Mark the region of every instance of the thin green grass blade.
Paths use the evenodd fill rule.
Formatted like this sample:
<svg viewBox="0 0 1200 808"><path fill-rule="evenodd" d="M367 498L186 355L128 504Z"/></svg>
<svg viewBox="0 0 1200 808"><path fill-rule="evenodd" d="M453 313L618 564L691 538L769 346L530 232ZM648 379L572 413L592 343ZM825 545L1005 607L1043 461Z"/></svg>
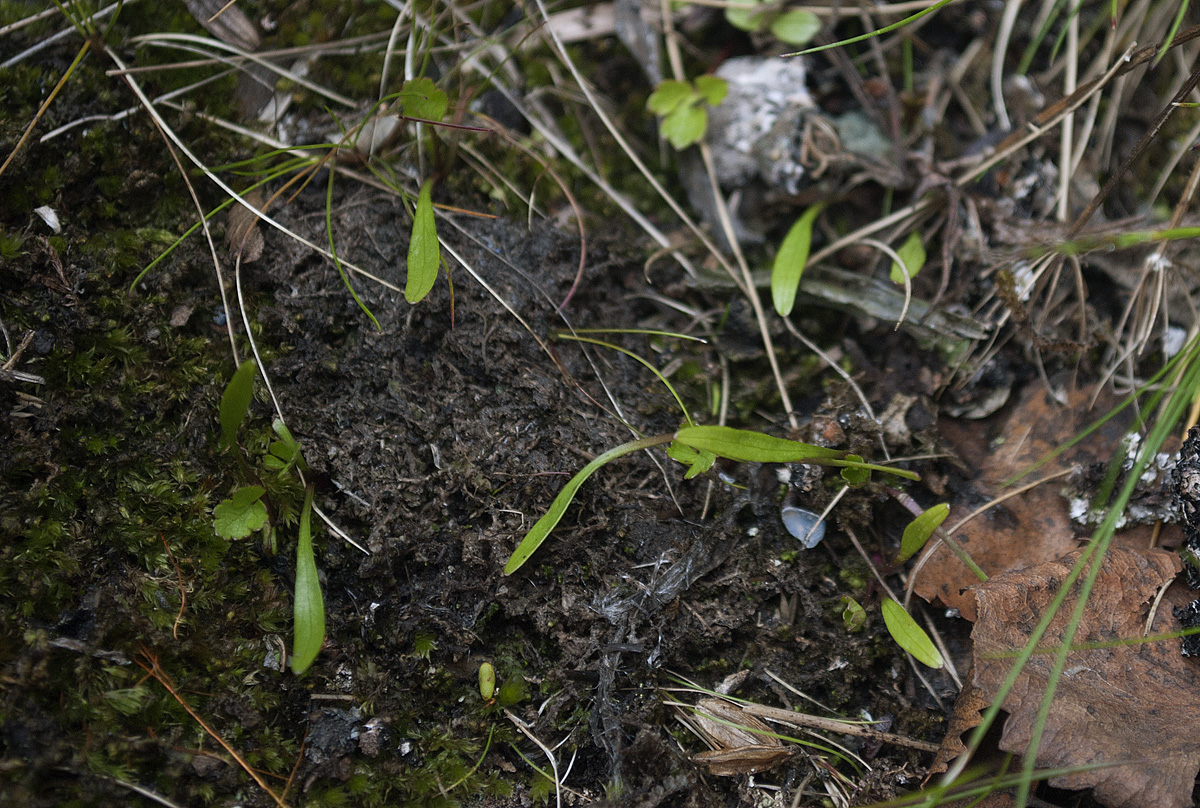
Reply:
<svg viewBox="0 0 1200 808"><path fill-rule="evenodd" d="M327 165L329 173L327 187L325 213L327 236L331 255L335 266L344 284L359 307L368 317L377 330L382 330L379 322L357 293L339 259L334 241L332 218L333 202L333 193L335 178L335 170L333 161L329 161Z"/></svg>
<svg viewBox="0 0 1200 808"><path fill-rule="evenodd" d="M622 353L632 358L651 371L668 390L674 398L688 424L694 423L676 390L662 373L650 362L637 354L612 343L563 332L559 332L558 337L564 339L593 344Z"/></svg>
<svg viewBox="0 0 1200 808"><path fill-rule="evenodd" d="M890 25L865 34L797 52L782 54L786 57L805 55L856 43L897 30L923 17L934 13L955 0L941 0L930 7Z"/></svg>
<svg viewBox="0 0 1200 808"><path fill-rule="evenodd" d="M598 456L572 477L560 491L545 514L535 523L516 548L504 568L504 575L511 575L522 567L537 550L562 518L578 490L589 477L604 465L618 458L643 449L669 442L671 435L645 438L618 446Z"/></svg>
<svg viewBox="0 0 1200 808"><path fill-rule="evenodd" d="M299 525L294 596L294 631L292 669L296 675L302 674L314 661L323 643L325 635L325 619L323 601L311 539L311 519L313 499L313 486L307 488Z"/></svg>

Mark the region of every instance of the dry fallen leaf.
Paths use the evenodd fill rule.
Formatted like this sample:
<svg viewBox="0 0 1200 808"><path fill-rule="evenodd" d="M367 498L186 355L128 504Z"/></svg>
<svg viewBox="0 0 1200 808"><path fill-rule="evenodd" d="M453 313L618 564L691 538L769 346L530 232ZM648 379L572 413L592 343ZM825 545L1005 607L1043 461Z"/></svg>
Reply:
<svg viewBox="0 0 1200 808"><path fill-rule="evenodd" d="M1177 555L1160 550L1134 551L1113 547L1105 559L1074 640L1074 645L1125 640L1133 643L1071 652L1057 687L1036 763L1040 767L1072 767L1110 763L1122 764L1050 779L1051 786L1072 789L1094 788L1095 799L1111 808L1184 808L1189 805L1200 762L1200 662L1182 657L1178 640L1136 643L1143 633L1149 609L1158 589L1173 580L1182 567ZM1012 653L1023 646L1082 550L1060 560L998 576L975 588L979 617L974 629L974 684L990 702L1012 666ZM1001 705L1008 714L1000 743L1001 749L1022 754L1027 750L1055 654L1034 654ZM1058 645L1077 599L1068 595L1043 638L1041 646L1052 649ZM1157 611L1150 632L1155 635L1179 630L1179 623L1166 602Z"/></svg>
<svg viewBox="0 0 1200 808"><path fill-rule="evenodd" d="M783 745L766 724L735 705L717 699L704 699L698 703L696 712L691 716L692 723L707 743L712 747L712 751L696 754L693 759L708 766L711 773L718 776L735 776L766 771L791 757L793 752Z"/></svg>
<svg viewBox="0 0 1200 808"><path fill-rule="evenodd" d="M1069 393L1066 405L1054 403L1039 384L1029 386L999 431L1005 440L990 452L979 439L979 424L973 423L960 435L952 424L945 427L964 463L979 470L977 499L953 503L947 528L993 496L1004 493L1000 483L1036 463L1120 402L1110 395L1101 395L1093 408L1088 408L1094 393L1090 388ZM1079 530L1072 524L1066 500L1061 496L1062 480L1053 480L989 509L952 534L988 576L1057 559L1078 548ZM929 602L936 598L974 622L976 612L974 595L970 587L980 582L943 543L931 542L919 563L912 590ZM1129 426L1132 409L1106 423L1099 431L1017 484L1021 485L1073 466L1107 462ZM1124 531L1113 541L1117 546L1149 546L1149 526L1143 526Z"/></svg>

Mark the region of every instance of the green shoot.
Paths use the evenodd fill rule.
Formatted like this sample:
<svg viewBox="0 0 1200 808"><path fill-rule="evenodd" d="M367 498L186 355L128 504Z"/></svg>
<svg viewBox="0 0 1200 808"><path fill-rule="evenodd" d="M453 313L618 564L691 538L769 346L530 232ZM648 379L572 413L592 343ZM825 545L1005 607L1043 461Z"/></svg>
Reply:
<svg viewBox="0 0 1200 808"><path fill-rule="evenodd" d="M813 228L816 218L825 206L825 202L819 202L806 210L792 226L782 242L774 263L771 276L771 286L772 298L775 309L781 316L787 317L791 313L802 274L810 252Z"/></svg>
<svg viewBox="0 0 1200 808"><path fill-rule="evenodd" d="M643 449L670 443L667 456L690 466L686 476L691 478L711 467L716 457L745 462L768 462L772 463L805 462L870 472L877 471L912 479L920 479L914 472L866 463L856 456L835 450L775 437L758 432L727 427L686 425L674 434L649 437L623 444L600 455L573 476L557 495L548 510L526 534L504 567L504 574L510 575L520 569L539 548L562 518L582 484L601 467L618 458Z"/></svg>

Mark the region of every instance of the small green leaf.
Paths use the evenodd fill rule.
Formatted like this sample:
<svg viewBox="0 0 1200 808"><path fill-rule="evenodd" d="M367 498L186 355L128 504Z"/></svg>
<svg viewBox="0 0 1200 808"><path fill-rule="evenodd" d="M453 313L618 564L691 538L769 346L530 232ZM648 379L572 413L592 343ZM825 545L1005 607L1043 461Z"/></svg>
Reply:
<svg viewBox="0 0 1200 808"><path fill-rule="evenodd" d="M842 615L844 626L851 633L859 631L865 624L867 617L866 613L862 606L852 597L848 595L844 595L841 600L844 607Z"/></svg>
<svg viewBox="0 0 1200 808"><path fill-rule="evenodd" d="M437 87L433 80L427 77L420 77L405 82L401 94L403 111L405 116L440 122L448 106L448 97L446 93Z"/></svg>
<svg viewBox="0 0 1200 808"><path fill-rule="evenodd" d="M776 310L780 315L786 317L792 312L799 283L810 252L812 233L816 218L825 206L825 202L819 202L806 210L792 226L782 242L773 266L771 278L772 299Z"/></svg>
<svg viewBox="0 0 1200 808"><path fill-rule="evenodd" d="M841 472L841 476L846 483L853 487L857 487L866 484L870 479L871 473L869 469L863 467L863 465L855 465L842 468ZM852 455L846 455L845 460L858 464L864 464L862 456Z"/></svg>
<svg viewBox="0 0 1200 808"><path fill-rule="evenodd" d="M490 700L494 697L496 682L496 678L494 666L491 663L485 662L480 665L478 673L479 689L481 697L486 701Z"/></svg>
<svg viewBox="0 0 1200 808"><path fill-rule="evenodd" d="M711 75L700 75L694 82L697 92L709 106L717 106L721 104L728 92L728 85L727 81L719 77Z"/></svg>
<svg viewBox="0 0 1200 808"><path fill-rule="evenodd" d="M292 669L296 675L302 674L314 661L323 643L325 635L325 623L323 599L311 541L311 516L313 508L313 487L308 486L300 519L297 548L294 596L294 625Z"/></svg>
<svg viewBox="0 0 1200 808"><path fill-rule="evenodd" d="M760 2L740 2L725 8L725 16L728 22L735 27L741 30L752 32L758 30L763 26L765 19Z"/></svg>
<svg viewBox="0 0 1200 808"><path fill-rule="evenodd" d="M950 508L948 504L942 503L926 510L907 525L903 533L900 552L896 560L897 564L903 563L920 551L934 532L945 520L949 516Z"/></svg>
<svg viewBox="0 0 1200 808"><path fill-rule="evenodd" d="M795 9L786 12L775 19L770 25L770 30L775 37L785 43L797 46L803 46L813 39L821 28L820 19L811 11L804 9Z"/></svg>
<svg viewBox="0 0 1200 808"><path fill-rule="evenodd" d="M685 474L685 479L691 479L709 470L715 462L716 457L710 452L698 451L688 446L673 441L667 448L667 456L690 467Z"/></svg>
<svg viewBox="0 0 1200 808"><path fill-rule="evenodd" d="M707 125L707 110L697 102L685 104L677 108L663 119L661 127L661 133L677 150L681 150L699 141L704 135Z"/></svg>
<svg viewBox="0 0 1200 808"><path fill-rule="evenodd" d="M886 596L881 603L882 612L887 629L898 645L919 661L931 668L938 669L944 667L944 659L925 632L904 609L900 604Z"/></svg>
<svg viewBox="0 0 1200 808"><path fill-rule="evenodd" d="M258 486L245 486L234 493L232 497L221 502L214 509L214 529L217 535L230 540L241 539L262 528L267 520L267 510L261 499L266 490Z"/></svg>
<svg viewBox="0 0 1200 808"><path fill-rule="evenodd" d="M691 101L696 92L688 83L674 80L666 80L659 84L647 101L647 108L653 113L661 117L667 116L682 104Z"/></svg>
<svg viewBox="0 0 1200 808"><path fill-rule="evenodd" d="M273 420L272 428L280 439L271 443L269 449L269 454L263 457L263 465L271 471L282 471L294 463L302 469L308 469L302 458L299 444L294 438L282 420L278 417Z"/></svg>
<svg viewBox="0 0 1200 808"><path fill-rule="evenodd" d="M413 305L423 299L430 291L437 277L440 260L440 252L431 196L432 181L428 180L422 186L418 196L408 254L408 268L405 292L406 301Z"/></svg>
<svg viewBox="0 0 1200 808"><path fill-rule="evenodd" d="M256 373L256 365L253 359L248 359L239 365L223 394L219 407L219 419L222 432L221 447L234 446L237 433L247 413L252 399L253 383Z"/></svg>
<svg viewBox="0 0 1200 808"><path fill-rule="evenodd" d="M926 259L926 252L918 232L912 232L902 246L896 250L904 265L893 261L891 268L890 276L893 281L899 284L904 284L906 280L915 277L923 266Z"/></svg>

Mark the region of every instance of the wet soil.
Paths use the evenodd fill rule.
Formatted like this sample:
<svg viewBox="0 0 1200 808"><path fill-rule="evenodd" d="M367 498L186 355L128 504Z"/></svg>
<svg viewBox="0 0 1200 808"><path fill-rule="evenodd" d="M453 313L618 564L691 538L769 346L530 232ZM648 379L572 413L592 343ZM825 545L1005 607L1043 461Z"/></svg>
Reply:
<svg viewBox="0 0 1200 808"><path fill-rule="evenodd" d="M777 468L730 464L692 482L665 456L635 453L589 479L546 545L514 576L501 573L510 552L570 476L596 455L634 436L672 432L682 420L673 400L648 371L628 356L550 337L561 328L688 327L689 317L656 302L642 275L642 253L615 234L593 236L585 275L563 317L556 310L575 278L579 245L568 233L461 216L440 232L461 259L425 302L409 307L400 293L357 278L352 281L380 323L377 330L359 310L330 263L277 233L267 233L264 257L242 270L244 290L273 391L313 473L319 507L369 554L320 530L316 542L327 616L327 644L303 678L281 670L281 645L289 644L294 531L281 516L274 550L258 536L231 543L212 535L211 508L243 481L230 454L217 452L217 400L232 368L200 247L188 248L130 297L115 279L81 276L76 292L48 284L49 249L9 272L4 319L36 334L22 370L47 377L38 387L2 384L6 606L3 613L4 794L27 804L118 804L136 783L183 804L272 804L180 703L136 665L156 658L188 705L281 791L290 774L292 804L524 804L554 798L545 752L531 738L552 749L571 802L586 796L625 805L724 805L751 798L750 778L714 778L688 756L705 748L681 729L668 700L696 701L674 689L684 678L709 689L738 674L736 695L769 704L891 720L892 731L936 742L943 714L884 630L868 569L836 522L823 544L806 553L780 523L781 486ZM928 754L837 739L870 759L870 774L814 748L756 781L814 789L837 768L864 803L916 785ZM407 218L391 201L361 193L337 201L340 252L402 287ZM810 371L791 375L804 382L805 436L878 455L878 435L860 429L848 391ZM705 384L720 378L716 349L669 338L613 337L662 368L675 364L686 401L703 403ZM837 512L876 555L896 536L876 515L891 513L877 482L849 494ZM797 467L794 504L820 511L839 487L834 475ZM322 200L313 196L285 209L280 218L316 243L324 240ZM262 388L244 441L251 456L266 445L272 413ZM850 634L841 618L845 595L867 605L866 629ZM882 412L901 385L883 373L864 380ZM491 702L479 695L478 670L492 663L500 686ZM929 435L917 429L892 440L892 451L915 450ZM733 363L734 379L760 378L758 356ZM891 350L919 353L904 337L891 336ZM934 678L934 692L950 696L953 683ZM295 491L278 490L280 514Z"/></svg>

